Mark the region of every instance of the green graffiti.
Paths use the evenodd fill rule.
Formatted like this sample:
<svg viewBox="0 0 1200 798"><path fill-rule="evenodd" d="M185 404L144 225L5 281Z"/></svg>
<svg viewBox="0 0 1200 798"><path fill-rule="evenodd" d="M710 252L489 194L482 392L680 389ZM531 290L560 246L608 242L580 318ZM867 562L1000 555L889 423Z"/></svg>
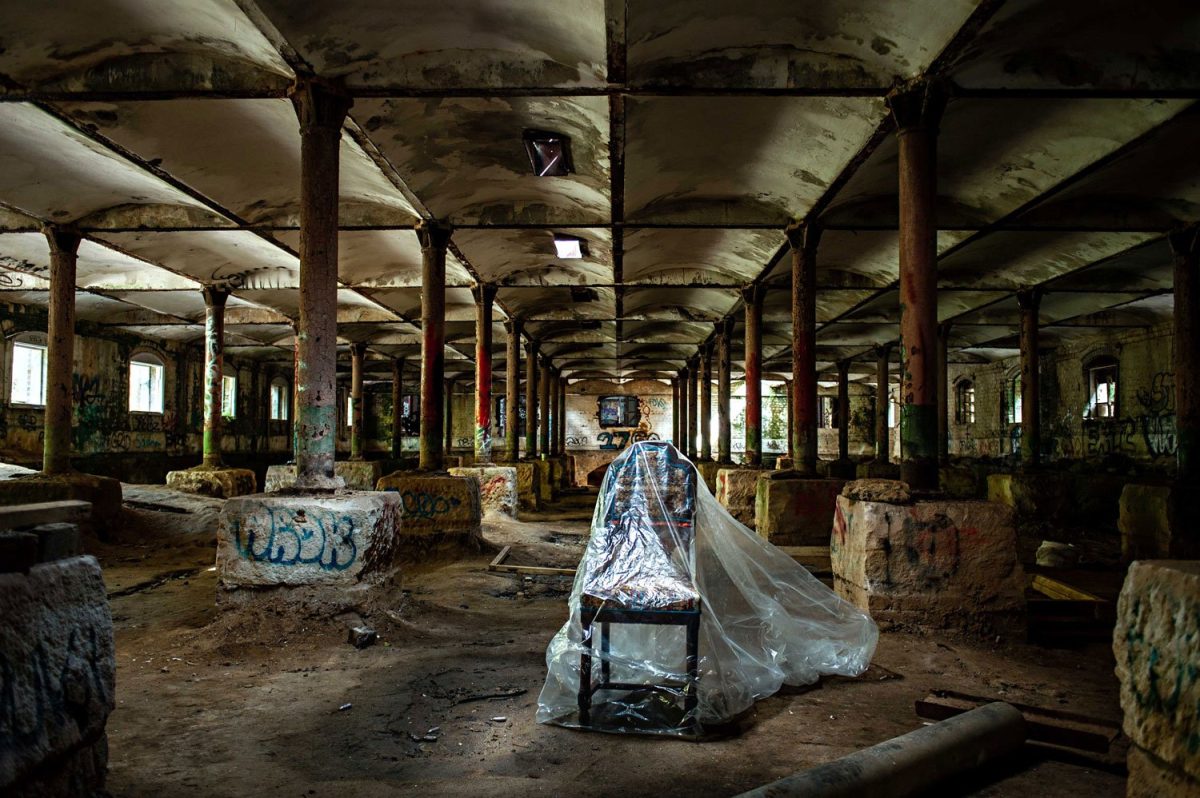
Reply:
<svg viewBox="0 0 1200 798"><path fill-rule="evenodd" d="M937 409L935 405L924 405L906 404L901 407L900 420L900 434L903 450L908 458L914 459L937 458Z"/></svg>

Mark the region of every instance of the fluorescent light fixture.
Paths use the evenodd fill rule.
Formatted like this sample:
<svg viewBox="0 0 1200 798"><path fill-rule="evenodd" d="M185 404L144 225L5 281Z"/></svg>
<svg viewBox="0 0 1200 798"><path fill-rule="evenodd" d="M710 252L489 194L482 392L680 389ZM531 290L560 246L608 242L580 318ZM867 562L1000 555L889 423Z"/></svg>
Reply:
<svg viewBox="0 0 1200 798"><path fill-rule="evenodd" d="M587 250L586 241L577 237L558 234L554 234L554 245L558 259L579 259L584 258L587 254Z"/></svg>

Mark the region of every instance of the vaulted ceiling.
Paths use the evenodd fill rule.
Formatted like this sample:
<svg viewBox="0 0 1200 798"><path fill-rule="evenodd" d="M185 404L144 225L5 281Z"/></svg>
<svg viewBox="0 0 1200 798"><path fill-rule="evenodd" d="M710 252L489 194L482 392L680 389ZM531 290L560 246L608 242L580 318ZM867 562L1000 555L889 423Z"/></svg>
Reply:
<svg viewBox="0 0 1200 798"><path fill-rule="evenodd" d="M951 95L941 126L938 169L939 320L950 321L953 360L987 360L1016 351L1017 289L1040 285L1046 292L1040 311L1047 346L1095 331L1151 325L1171 314L1171 258L1163 233L1200 218L1200 11L1188 0L740 0L488 0L304 2L300 0L64 0L42 8L11 2L0 10L0 301L45 304L49 255L38 229L43 222L72 223L85 232L78 275L79 318L161 339L196 340L203 334L201 284L231 283L226 340L231 354L289 362L298 303L299 135L288 91L298 71L341 80L354 98L341 146L339 331L344 344L365 341L381 376L397 356L417 367L421 253L412 227L425 218L455 226L447 272L447 374L470 374L474 340L472 285L497 284L496 374L503 375L504 318L517 315L567 377L669 377L731 316L740 323L744 285L767 285L764 344L768 374L790 371L789 256L783 228L793 220L820 220L819 369L898 337L897 148L884 97L893 84L927 74L945 80ZM573 174L536 177L521 141L524 129L552 130L570 137ZM552 245L555 232L585 239L586 258L560 261Z"/></svg>

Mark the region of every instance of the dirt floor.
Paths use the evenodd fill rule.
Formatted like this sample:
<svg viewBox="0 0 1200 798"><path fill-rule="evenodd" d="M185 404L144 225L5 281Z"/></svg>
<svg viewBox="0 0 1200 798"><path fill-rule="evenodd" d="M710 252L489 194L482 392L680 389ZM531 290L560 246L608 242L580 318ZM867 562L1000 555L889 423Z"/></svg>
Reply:
<svg viewBox="0 0 1200 798"><path fill-rule="evenodd" d="M884 634L871 669L859 679L834 678L765 699L724 739L702 742L586 733L534 723L547 643L566 617L567 576L525 577L487 571L492 551L405 572L403 589L364 619L381 634L379 643L359 651L347 643L347 630L359 616L305 617L298 611L218 611L212 521L219 503L154 510L156 498L142 496L123 527L122 542L97 547L109 587L118 648L117 708L109 720L110 758L109 788L114 796L194 795L201 796L550 795L729 796L919 727L912 702L939 687L1119 720L1116 684L1108 645L1056 650L1004 642L990 646L905 634ZM1124 796L1123 749L1095 758L1032 748L1016 760L938 795L1021 796ZM493 547L513 544L509 562L573 567L581 553L593 498L580 494L519 522L485 523L485 536Z"/></svg>

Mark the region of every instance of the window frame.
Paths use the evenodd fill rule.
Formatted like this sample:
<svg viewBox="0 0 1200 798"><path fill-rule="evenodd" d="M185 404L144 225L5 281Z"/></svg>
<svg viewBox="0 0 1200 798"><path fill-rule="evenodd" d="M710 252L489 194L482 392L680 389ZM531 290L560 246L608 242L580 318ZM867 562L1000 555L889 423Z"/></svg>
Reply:
<svg viewBox="0 0 1200 798"><path fill-rule="evenodd" d="M8 397L9 405L24 408L45 408L46 404L48 368L48 336L44 334L35 332L24 332L10 339L8 348L9 356L9 365L8 369L9 385ZM41 402L30 402L15 398L15 391L17 383L16 374L16 352L18 348L40 351L41 367Z"/></svg>
<svg viewBox="0 0 1200 798"><path fill-rule="evenodd" d="M1117 419L1120 411L1119 396L1120 365L1118 359L1110 355L1098 355L1085 362L1084 367L1088 393L1084 416L1086 420L1103 423ZM1097 372L1112 371L1112 379L1104 384L1110 387L1107 400L1103 403L1096 401L1097 391ZM1096 409L1102 405L1108 410L1103 416L1096 413Z"/></svg>
<svg viewBox="0 0 1200 798"><path fill-rule="evenodd" d="M1022 406L1021 375L1019 371L1005 379L1002 400L1003 419L1004 423L1010 426L1021 424Z"/></svg>
<svg viewBox="0 0 1200 798"><path fill-rule="evenodd" d="M637 427L641 420L641 405L639 397L628 395L604 395L597 397L597 419L602 429L616 429ZM615 403L619 408L616 421L605 421L605 403ZM632 419L628 418L631 407L634 415Z"/></svg>
<svg viewBox="0 0 1200 798"><path fill-rule="evenodd" d="M222 392L221 415L222 419L229 420L236 420L237 416L237 409L238 379L236 373L231 373L227 370L222 373ZM231 390L226 387L232 385Z"/></svg>
<svg viewBox="0 0 1200 798"><path fill-rule="evenodd" d="M822 429L837 429L837 397L832 395L818 395L818 426Z"/></svg>
<svg viewBox="0 0 1200 798"><path fill-rule="evenodd" d="M136 352L130 357L128 365L128 381L129 393L127 405L130 414L157 415L163 415L165 411L166 383L166 367L165 360L155 353L147 351ZM145 366L151 368L151 374L158 373L158 385L157 408L135 408L133 405L135 394L134 378L135 366ZM154 397L152 392L150 397L152 405Z"/></svg>
<svg viewBox="0 0 1200 798"><path fill-rule="evenodd" d="M976 420L976 395L974 381L968 377L958 381L955 386L955 423L962 425L974 424Z"/></svg>
<svg viewBox="0 0 1200 798"><path fill-rule="evenodd" d="M268 422L283 423L288 422L290 417L291 403L289 396L291 392L287 382L281 378L276 378L269 384L268 399ZM280 399L278 406L282 415L276 415L276 398L277 392Z"/></svg>

